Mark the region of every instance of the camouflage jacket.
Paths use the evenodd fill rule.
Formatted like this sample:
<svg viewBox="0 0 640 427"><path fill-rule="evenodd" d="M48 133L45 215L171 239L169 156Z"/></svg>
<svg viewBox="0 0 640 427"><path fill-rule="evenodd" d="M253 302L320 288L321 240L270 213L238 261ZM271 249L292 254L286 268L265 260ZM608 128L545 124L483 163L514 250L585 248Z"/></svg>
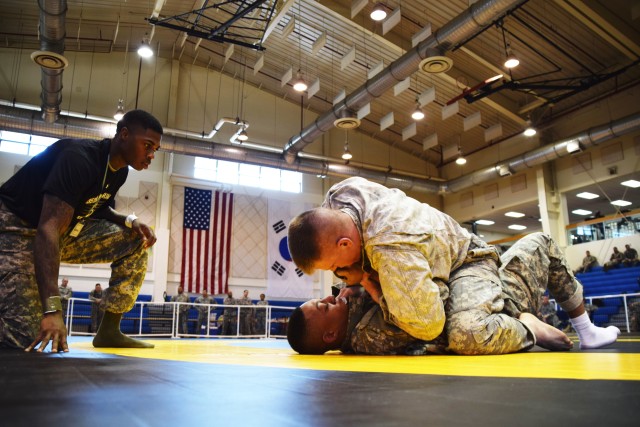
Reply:
<svg viewBox="0 0 640 427"><path fill-rule="evenodd" d="M451 272L462 266L467 256L473 236L450 217L425 203L421 203L397 189L390 189L358 177L347 179L333 186L329 191L323 203L323 207L342 211L350 215L360 232L364 249L373 269L378 272L383 296L379 302L385 319L415 337L425 340L433 340L442 333L445 323L445 302L449 297L449 289L447 285Z"/></svg>
<svg viewBox="0 0 640 427"><path fill-rule="evenodd" d="M348 298L349 312L347 336L341 347L341 351L345 353L375 355L423 355L429 353L435 353L440 354L445 353L446 341L442 337L428 343L413 337L396 326L385 321L381 307L362 289L359 294ZM340 288L345 285L341 284L333 288L333 293L337 296Z"/></svg>

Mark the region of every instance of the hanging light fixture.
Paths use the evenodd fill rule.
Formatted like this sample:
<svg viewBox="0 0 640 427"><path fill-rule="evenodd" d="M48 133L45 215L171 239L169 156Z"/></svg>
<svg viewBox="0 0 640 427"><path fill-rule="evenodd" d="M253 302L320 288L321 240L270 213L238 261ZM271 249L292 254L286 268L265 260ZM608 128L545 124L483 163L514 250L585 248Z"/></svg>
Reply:
<svg viewBox="0 0 640 427"><path fill-rule="evenodd" d="M512 52L508 54L504 64L505 67L510 69L518 66L520 62L513 52Z"/></svg>
<svg viewBox="0 0 640 427"><path fill-rule="evenodd" d="M375 21L380 21L384 20L387 16L387 13L385 8L383 4L381 3L377 3L372 10L370 14L371 19Z"/></svg>
<svg viewBox="0 0 640 427"><path fill-rule="evenodd" d="M114 117L115 120L119 121L123 118L124 114L124 101L123 99L119 99L117 109L113 117Z"/></svg>
<svg viewBox="0 0 640 427"><path fill-rule="evenodd" d="M353 156L349 149L349 147L348 142L346 142L344 147L344 151L341 157L342 157L343 160L348 160L352 159Z"/></svg>
<svg viewBox="0 0 640 427"><path fill-rule="evenodd" d="M416 120L417 121L424 119L425 115L421 108L420 103L418 102L416 102L416 108L412 113L411 115L412 119Z"/></svg>
<svg viewBox="0 0 640 427"><path fill-rule="evenodd" d="M296 75L296 78L293 84L293 89L298 92L303 92L307 90L308 86L302 75L301 66L302 68L302 48L301 44L302 34L302 22L299 18L298 31L298 44L299 64L299 68ZM299 17L301 17L301 3L300 1L298 12Z"/></svg>
<svg viewBox="0 0 640 427"><path fill-rule="evenodd" d="M518 66L520 62L519 60L510 47L511 46L507 44L506 53L506 58L503 66L509 69L514 68Z"/></svg>
<svg viewBox="0 0 640 427"><path fill-rule="evenodd" d="M248 139L248 135L244 127L243 127L241 131L239 133L237 139L242 142L247 141Z"/></svg>
<svg viewBox="0 0 640 427"><path fill-rule="evenodd" d="M351 159L353 157L351 151L350 153L349 147L348 132L345 131L345 140L344 151L341 157L342 157L342 159L347 161Z"/></svg>
<svg viewBox="0 0 640 427"><path fill-rule="evenodd" d="M153 51L150 46L148 38L146 34L141 44L137 51L138 55L143 58L149 58L153 55Z"/></svg>
<svg viewBox="0 0 640 427"><path fill-rule="evenodd" d="M297 76L295 82L294 80L293 89L298 92L303 92L307 90L308 86L306 82L302 76L302 74L300 70L298 70Z"/></svg>
<svg viewBox="0 0 640 427"><path fill-rule="evenodd" d="M458 157L455 162L456 162L457 165L463 165L467 163L467 161L465 157L463 155L460 146L458 148Z"/></svg>
<svg viewBox="0 0 640 427"><path fill-rule="evenodd" d="M528 137L530 137L536 135L537 131L536 130L533 126L531 122L531 120L527 120L527 126L524 131L523 134Z"/></svg>

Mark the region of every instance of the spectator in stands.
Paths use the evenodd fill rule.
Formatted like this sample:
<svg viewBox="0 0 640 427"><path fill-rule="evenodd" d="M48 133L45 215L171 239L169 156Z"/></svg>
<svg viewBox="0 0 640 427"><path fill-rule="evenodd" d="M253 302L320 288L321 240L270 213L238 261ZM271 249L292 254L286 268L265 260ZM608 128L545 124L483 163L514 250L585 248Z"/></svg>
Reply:
<svg viewBox="0 0 640 427"><path fill-rule="evenodd" d="M224 308L223 315L223 319L222 330L221 335L236 335L238 331L237 330L237 309L229 306L237 305L236 299L232 297L233 295L232 291L228 291L227 295L223 301L223 305L228 306Z"/></svg>
<svg viewBox="0 0 640 427"><path fill-rule="evenodd" d="M586 251L586 255L583 259L582 264L574 273L574 274L581 273L587 273L587 272L591 271L592 267L597 266L598 262L596 257L591 255L590 251Z"/></svg>
<svg viewBox="0 0 640 427"><path fill-rule="evenodd" d="M624 258L621 263L625 266L630 267L635 266L639 264L638 255L637 251L628 244L625 244Z"/></svg>
<svg viewBox="0 0 640 427"><path fill-rule="evenodd" d="M178 303L178 332L181 334L188 334L188 313L191 306L188 304L190 300L188 295L184 293L184 289L181 285L178 288L178 294L173 296L171 299L171 302Z"/></svg>
<svg viewBox="0 0 640 427"><path fill-rule="evenodd" d="M264 293L260 293L260 301L257 301L256 306L260 306L265 308L256 308L255 321L255 333L262 335L266 332L266 311L267 311L266 307L269 304Z"/></svg>
<svg viewBox="0 0 640 427"><path fill-rule="evenodd" d="M68 286L68 277L62 277L61 284L58 289L59 290L62 306L62 310L63 320L66 325L66 317L68 309L68 304L70 299L73 295L73 291L71 287Z"/></svg>
<svg viewBox="0 0 640 427"><path fill-rule="evenodd" d="M617 267L624 259L624 253L620 252L617 247L613 247L613 252L611 256L609 261L604 264L603 269L605 272L612 268Z"/></svg>
<svg viewBox="0 0 640 427"><path fill-rule="evenodd" d="M198 317L196 329L196 333L202 332L203 328L207 332L208 326L209 314L211 310L210 304L214 303L213 297L209 296L207 291L203 290L202 294L195 299L194 303L204 305L197 305L195 306L198 312Z"/></svg>
<svg viewBox="0 0 640 427"><path fill-rule="evenodd" d="M241 335L251 335L255 332L253 330L254 308L240 308L240 331ZM243 297L237 300L237 305L248 306L254 306L249 296L249 291L244 289L243 293Z"/></svg>
<svg viewBox="0 0 640 427"><path fill-rule="evenodd" d="M386 318L415 338L430 341L445 332L451 351L467 354L496 354L524 350L537 338L539 343L555 350L570 349L573 344L567 336L536 318L539 296L548 283L550 292L568 314L581 339L581 348L593 348L613 343L620 331L616 328L598 328L591 324L583 306L582 287L574 276L557 244L548 235L533 233L521 239L499 259L494 248L467 231L446 214L407 196L399 189L391 189L355 176L334 185L328 192L322 207L302 213L290 222L288 236L289 251L296 265L306 274L318 269L331 271L350 285L362 284L374 300L380 304ZM528 256L530 249L537 251Z"/></svg>
<svg viewBox="0 0 640 427"><path fill-rule="evenodd" d="M558 329L560 325L560 321L558 317L556 307L550 303L549 298L546 294L542 298L542 302L539 310L537 314L538 318L539 318L546 323Z"/></svg>
<svg viewBox="0 0 640 427"><path fill-rule="evenodd" d="M90 291L88 298L91 302L91 332L96 333L102 321L104 314L104 310L101 304L103 300L104 296L104 292L100 284L96 282L94 289Z"/></svg>

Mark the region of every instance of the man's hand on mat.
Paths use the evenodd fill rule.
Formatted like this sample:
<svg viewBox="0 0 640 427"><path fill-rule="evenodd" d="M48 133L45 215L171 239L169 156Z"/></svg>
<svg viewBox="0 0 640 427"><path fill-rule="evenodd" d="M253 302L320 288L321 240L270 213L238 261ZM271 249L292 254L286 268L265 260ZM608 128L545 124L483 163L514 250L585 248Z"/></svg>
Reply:
<svg viewBox="0 0 640 427"><path fill-rule="evenodd" d="M45 314L43 317L38 337L24 350L27 352L36 349L37 352L43 352L51 341L51 352L69 352L67 341L67 330L65 326L61 311L57 311L57 312Z"/></svg>

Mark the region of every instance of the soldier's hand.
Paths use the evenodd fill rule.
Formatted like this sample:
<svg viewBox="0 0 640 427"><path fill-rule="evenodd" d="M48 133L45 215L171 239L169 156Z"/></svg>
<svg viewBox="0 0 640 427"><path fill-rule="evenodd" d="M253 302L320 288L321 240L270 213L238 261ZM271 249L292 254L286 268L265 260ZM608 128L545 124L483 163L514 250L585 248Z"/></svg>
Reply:
<svg viewBox="0 0 640 427"><path fill-rule="evenodd" d="M373 271L372 273L363 273L363 278L361 284L370 295L375 302L379 304L382 292L377 272Z"/></svg>
<svg viewBox="0 0 640 427"><path fill-rule="evenodd" d="M67 352L69 351L67 341L67 331L61 311L55 311L57 312L45 314L42 319L39 333L37 338L24 350L28 352L35 349L38 352L43 352L51 341L52 346L51 351L56 352L62 351Z"/></svg>
<svg viewBox="0 0 640 427"><path fill-rule="evenodd" d="M337 298L348 298L353 296L360 292L361 292L361 288L359 286L353 285L355 286L347 286L341 289L340 290L338 294Z"/></svg>
<svg viewBox="0 0 640 427"><path fill-rule="evenodd" d="M145 242L145 247L148 248L154 245L156 241L156 237L154 232L152 228L136 219L132 224L132 228Z"/></svg>

